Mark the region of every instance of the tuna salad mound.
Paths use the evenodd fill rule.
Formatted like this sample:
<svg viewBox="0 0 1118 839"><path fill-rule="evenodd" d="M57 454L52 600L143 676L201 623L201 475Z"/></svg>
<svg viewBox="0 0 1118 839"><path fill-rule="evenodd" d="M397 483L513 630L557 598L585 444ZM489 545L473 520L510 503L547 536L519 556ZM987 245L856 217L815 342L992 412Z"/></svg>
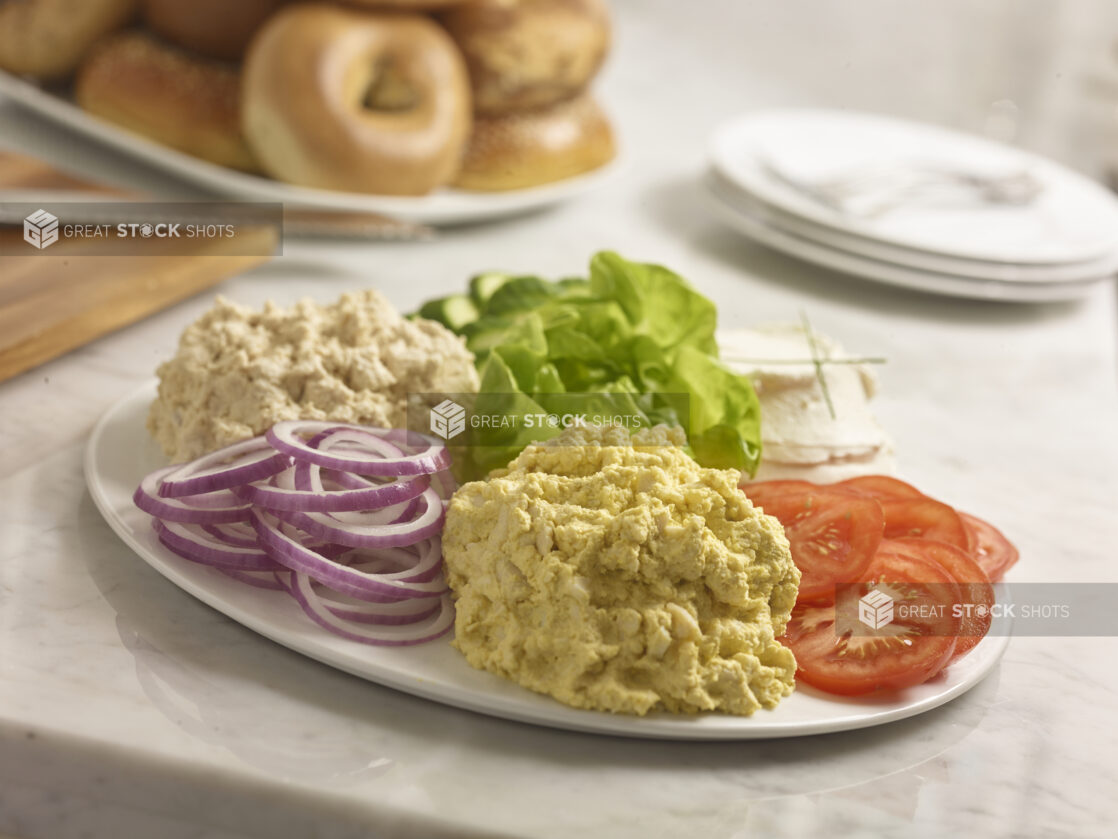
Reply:
<svg viewBox="0 0 1118 839"><path fill-rule="evenodd" d="M172 462L187 461L235 441L258 435L278 421L297 419L331 420L393 428L405 426L407 393L477 391L478 379L472 356L461 339L435 321L404 319L379 292L369 290L346 294L333 304L322 306L306 298L287 310L268 302L260 312L219 297L212 308L183 332L176 355L158 368L159 393L150 410L146 427Z"/></svg>
<svg viewBox="0 0 1118 839"><path fill-rule="evenodd" d="M624 428L572 427L553 440L526 448L506 469L460 488L450 502L443 538L447 577L456 599L455 645L472 664L575 707L641 715L656 709L679 713L717 711L745 715L773 706L794 690L794 654L775 639L784 631L797 595L799 577L780 523L754 507L738 487L740 472L700 467L685 451L683 431L660 426L630 435Z"/></svg>

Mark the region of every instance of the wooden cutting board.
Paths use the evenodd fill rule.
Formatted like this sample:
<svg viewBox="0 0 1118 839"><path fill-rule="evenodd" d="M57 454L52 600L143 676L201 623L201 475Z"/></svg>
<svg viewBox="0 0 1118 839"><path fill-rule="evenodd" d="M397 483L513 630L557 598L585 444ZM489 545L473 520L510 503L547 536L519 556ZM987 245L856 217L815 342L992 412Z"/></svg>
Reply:
<svg viewBox="0 0 1118 839"><path fill-rule="evenodd" d="M162 253L154 239L145 244L151 249L142 256L92 255L91 244L60 240L47 251L23 256L10 256L22 242L21 229L0 228L0 331L0 382L161 310L270 259L276 243L276 231L264 228L238 233L238 253L229 253L229 240L166 241L170 253ZM0 151L0 188L88 190L91 195L122 192L64 174L33 158ZM246 244L258 243L259 247L250 248L261 255L243 256Z"/></svg>

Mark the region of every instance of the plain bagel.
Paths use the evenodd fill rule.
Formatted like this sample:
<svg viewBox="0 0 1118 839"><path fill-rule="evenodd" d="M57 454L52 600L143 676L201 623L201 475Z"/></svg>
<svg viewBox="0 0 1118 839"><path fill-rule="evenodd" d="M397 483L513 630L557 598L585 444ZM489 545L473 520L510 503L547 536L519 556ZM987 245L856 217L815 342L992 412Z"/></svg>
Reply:
<svg viewBox="0 0 1118 839"><path fill-rule="evenodd" d="M72 73L96 41L127 24L135 14L138 0L5 0L0 0L0 68L15 73L53 80L65 78Z"/></svg>
<svg viewBox="0 0 1118 839"><path fill-rule="evenodd" d="M432 20L418 15L373 13L331 6L306 4L287 7L268 20L251 44L245 58L243 88L243 131L265 170L274 177L295 184L324 189L399 195L421 195L454 178L471 125L469 81L461 55L445 32Z"/></svg>
<svg viewBox="0 0 1118 839"><path fill-rule="evenodd" d="M472 0L341 0L345 5L357 6L368 9L418 11L425 12L459 5Z"/></svg>
<svg viewBox="0 0 1118 839"><path fill-rule="evenodd" d="M252 37L268 17L287 1L285 0L153 0L143 0L142 9L143 20L151 30L175 44L212 57L233 60L240 59Z"/></svg>
<svg viewBox="0 0 1118 839"><path fill-rule="evenodd" d="M577 98L542 109L492 117L477 117L467 150L455 186L468 190L493 191L521 189L561 180L599 168L615 156L615 144L612 130L604 113L588 93Z"/></svg>
<svg viewBox="0 0 1118 839"><path fill-rule="evenodd" d="M442 12L440 19L465 55L471 78L476 113L501 114L523 109L541 107L571 98L583 91L599 69L611 45L609 17L603 0L478 0Z"/></svg>

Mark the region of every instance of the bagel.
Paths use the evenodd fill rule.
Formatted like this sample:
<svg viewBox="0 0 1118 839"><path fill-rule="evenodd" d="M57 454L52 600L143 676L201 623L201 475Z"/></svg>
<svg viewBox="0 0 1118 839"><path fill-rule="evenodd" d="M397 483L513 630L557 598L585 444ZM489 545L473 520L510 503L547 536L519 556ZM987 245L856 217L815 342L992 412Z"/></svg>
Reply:
<svg viewBox="0 0 1118 839"><path fill-rule="evenodd" d="M610 29L608 13L603 0L479 0L446 11L438 17L464 54L470 74L476 113L491 115L541 107L571 98L583 90L598 71L609 49Z"/></svg>
<svg viewBox="0 0 1118 839"><path fill-rule="evenodd" d="M456 172L470 128L471 116L468 76L461 56L446 33L434 21L418 15L373 13L325 5L297 5L284 8L267 22L250 46L245 58L243 89L243 126L246 137L265 170L282 181L324 189L399 195L421 195L450 180Z"/></svg>
<svg viewBox="0 0 1118 839"><path fill-rule="evenodd" d="M358 6L368 9L391 10L403 10L424 12L458 5L471 0L341 0L345 5Z"/></svg>
<svg viewBox="0 0 1118 839"><path fill-rule="evenodd" d="M610 161L615 156L615 142L608 119L590 95L585 95L542 109L500 116L476 117L473 130L462 165L454 185L463 189L479 191L498 191L520 189L557 181L593 170Z"/></svg>
<svg viewBox="0 0 1118 839"><path fill-rule="evenodd" d="M240 59L251 38L267 18L287 0L188 0L142 0L142 19L152 31L171 42L207 56L230 60Z"/></svg>
<svg viewBox="0 0 1118 839"><path fill-rule="evenodd" d="M240 132L240 79L236 66L193 55L137 30L114 35L96 46L80 68L75 83L75 99L86 111L165 145L224 166L250 171L259 169Z"/></svg>
<svg viewBox="0 0 1118 839"><path fill-rule="evenodd" d="M134 16L139 0L5 0L0 0L0 68L18 74L27 75L46 80L57 80L69 77L96 41L126 25Z"/></svg>

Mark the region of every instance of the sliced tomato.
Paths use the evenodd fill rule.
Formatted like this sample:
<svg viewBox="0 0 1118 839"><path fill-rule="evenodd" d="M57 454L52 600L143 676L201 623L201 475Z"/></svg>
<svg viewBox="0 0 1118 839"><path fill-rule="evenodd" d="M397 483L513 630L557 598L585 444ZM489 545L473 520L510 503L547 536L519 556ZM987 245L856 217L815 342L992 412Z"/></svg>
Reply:
<svg viewBox="0 0 1118 839"><path fill-rule="evenodd" d="M995 527L926 496L907 483L887 476L864 476L823 487L800 481L759 482L742 487L755 504L780 520L788 536L794 560L802 573L801 592L783 641L795 652L799 678L805 683L835 694L855 695L922 684L977 645L989 630L994 596L992 582L1017 560L1017 551ZM862 599L876 591L878 604L890 617L876 626L865 623ZM852 570L863 563L868 548L871 556L858 573Z"/></svg>
<svg viewBox="0 0 1118 839"><path fill-rule="evenodd" d="M838 482L833 486L863 493L880 500L894 500L908 498L924 498L924 494L908 483L887 475L865 475Z"/></svg>
<svg viewBox="0 0 1118 839"><path fill-rule="evenodd" d="M877 691L898 690L924 683L941 671L950 659L956 643L954 636L922 635L918 628L908 627L896 621L890 624L891 634L873 635L850 632L836 633L834 605L822 606L796 605L786 633L781 640L792 649L797 661L797 678L821 690L842 695L860 695Z"/></svg>
<svg viewBox="0 0 1118 839"><path fill-rule="evenodd" d="M778 495L793 492L807 492L817 489L821 486L807 481L791 479L787 480L775 480L744 483L739 486L756 505L763 506L763 499L773 499Z"/></svg>
<svg viewBox="0 0 1118 839"><path fill-rule="evenodd" d="M967 550L967 533L959 516L952 507L927 497L888 500L880 501L885 517L884 539L914 537L938 540L962 549Z"/></svg>
<svg viewBox="0 0 1118 839"><path fill-rule="evenodd" d="M860 579L881 542L884 523L881 507L875 499L848 491L816 486L806 491L771 489L762 484L745 486L746 494L767 514L776 517L784 527L790 545L792 558L802 575L797 603L827 603L833 601L836 584Z"/></svg>
<svg viewBox="0 0 1118 839"><path fill-rule="evenodd" d="M957 644L951 661L956 661L976 646L988 632L992 621L992 608L995 603L993 587L984 571L969 554L949 544L920 538L906 538L884 541L878 553L891 551L932 560L942 566L959 586L961 598L952 608L961 618Z"/></svg>
<svg viewBox="0 0 1118 839"><path fill-rule="evenodd" d="M961 618L954 613L953 607L962 600L962 591L951 572L927 552L906 549L902 540L883 540L863 576L863 593L875 587L882 588L898 603L909 603L921 608L909 610L906 625L918 627L923 634L957 636L961 628Z"/></svg>
<svg viewBox="0 0 1118 839"><path fill-rule="evenodd" d="M843 588L837 605L815 606L796 604L784 640L796 655L799 679L824 691L853 696L883 690L898 690L923 683L940 672L952 658L961 621L951 613L950 605L960 595L947 570L941 564L908 550L897 550L884 541L868 567L861 584ZM874 590L887 594L893 610L887 623L873 630L859 621L859 599ZM836 609L843 620L836 621Z"/></svg>
<svg viewBox="0 0 1118 839"><path fill-rule="evenodd" d="M967 533L968 541L968 550L993 583L1000 581L1008 569L1016 563L1019 557L1017 549L999 530L989 523L972 515L960 512L959 516Z"/></svg>

